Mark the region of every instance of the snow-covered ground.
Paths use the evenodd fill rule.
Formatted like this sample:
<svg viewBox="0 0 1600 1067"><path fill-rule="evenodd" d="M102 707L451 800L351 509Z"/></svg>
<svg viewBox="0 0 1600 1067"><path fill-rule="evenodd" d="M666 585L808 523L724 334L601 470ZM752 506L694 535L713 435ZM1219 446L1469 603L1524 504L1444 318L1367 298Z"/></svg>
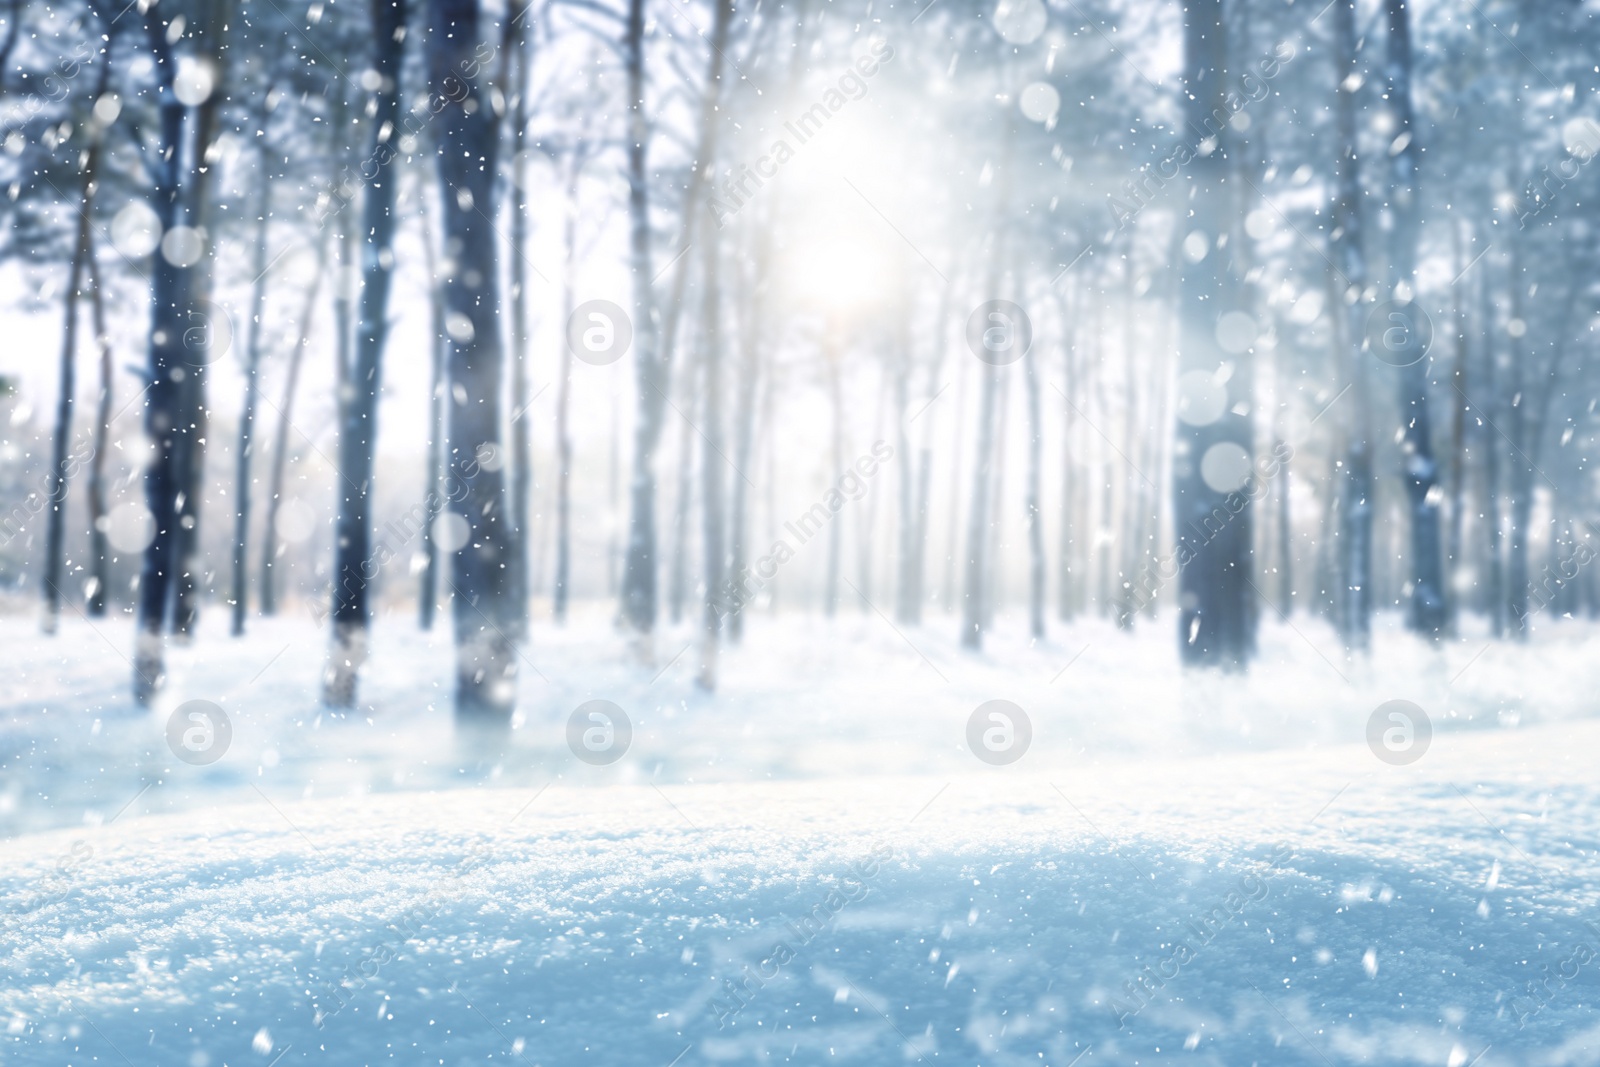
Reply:
<svg viewBox="0 0 1600 1067"><path fill-rule="evenodd" d="M497 753L458 746L449 727L449 648L397 620L379 627L363 691L371 712L336 721L315 707L323 639L305 618L264 623L240 643L211 628L174 655L166 706L138 714L126 702L128 630L73 622L52 642L21 619L0 623L10 668L0 689L0 935L0 1064L434 1064L961 1063L1439 1064L1443 1066L1600 1063L1600 950L1598 630L1580 622L1546 627L1527 648L1470 637L1436 652L1393 630L1380 635L1370 660L1347 661L1317 621L1264 627L1261 663L1246 678L1181 677L1166 620L1128 635L1088 621L1036 647L1001 634L980 657L956 649L948 619L899 633L879 617L753 619L745 648L726 654L719 694L696 694L687 632L662 634L655 666L630 661L598 608L561 633L539 626L522 677L522 715L509 747ZM175 760L162 734L169 709L191 698L221 703L234 725L228 754L206 767ZM614 700L633 720L632 748L613 766L588 766L566 748L566 719L580 702ZM968 716L990 699L1014 700L1032 719L1033 745L1016 763L986 767L966 746ZM1431 747L1410 766L1381 762L1364 740L1373 709L1392 698L1414 701L1434 724Z"/></svg>

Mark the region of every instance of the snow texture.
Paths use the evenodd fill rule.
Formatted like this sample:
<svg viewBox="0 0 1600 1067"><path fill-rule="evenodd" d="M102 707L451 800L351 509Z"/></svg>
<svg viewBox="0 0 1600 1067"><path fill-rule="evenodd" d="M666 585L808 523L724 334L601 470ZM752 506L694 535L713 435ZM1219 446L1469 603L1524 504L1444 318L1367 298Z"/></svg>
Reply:
<svg viewBox="0 0 1600 1067"><path fill-rule="evenodd" d="M1387 634L1370 664L1346 663L1315 623L1266 630L1262 669L1246 679L1199 678L1181 690L1164 626L1129 636L1087 625L1048 647L1007 646L967 659L930 628L910 633L921 654L876 619L824 641L802 620L767 626L727 660L721 695L689 698L692 650L665 672L619 660L598 617L529 652L521 721L509 751L493 758L450 742L448 712L417 697L448 666L447 648L383 627L367 682L371 716L318 718L308 680L322 650L309 626L288 621L260 628L230 662L176 654L170 701L218 694L235 719L234 751L208 768L173 761L159 736L166 709L139 717L117 702L127 680L87 629L51 646L9 623L19 654L6 694L5 815L13 831L0 875L0 1064L643 1064L1406 1064L1488 1067L1599 1063L1596 754L1600 724L1585 718L1595 630L1556 627L1525 649L1466 640L1437 654ZM611 768L581 764L564 750L565 715L593 695L636 709L634 750ZM986 768L965 749L964 722L975 703L998 695L1031 710L1035 746L1013 766ZM1379 762L1362 739L1373 706L1398 695L1428 707L1436 728L1427 756L1405 768ZM51 686L105 692L99 711L75 711ZM43 828L87 807L81 825ZM784 685L807 677L801 700Z"/></svg>

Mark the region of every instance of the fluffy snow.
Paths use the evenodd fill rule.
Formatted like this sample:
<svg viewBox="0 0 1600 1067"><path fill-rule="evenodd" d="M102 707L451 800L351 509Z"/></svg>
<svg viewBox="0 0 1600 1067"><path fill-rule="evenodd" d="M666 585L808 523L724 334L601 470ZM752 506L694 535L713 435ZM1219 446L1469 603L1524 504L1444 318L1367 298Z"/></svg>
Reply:
<svg viewBox="0 0 1600 1067"><path fill-rule="evenodd" d="M1436 653L1394 631L1381 634L1371 660L1346 661L1329 631L1310 619L1264 629L1262 664L1246 678L1180 677L1166 619L1129 635L1086 622L1038 646L997 639L977 658L958 651L945 619L903 631L854 612L838 622L757 618L713 698L695 692L687 631L662 634L653 666L631 662L599 613L529 648L519 726L503 753L459 748L449 731L449 649L397 620L379 628L363 683L368 712L336 721L314 705L322 638L306 620L278 619L232 645L219 631L173 653L168 705L144 715L126 704L126 667L81 620L51 643L17 620L0 625L13 654L3 693L0 894L0 1064L576 1064L833 1063L1082 1064L1436 1064L1447 1067L1600 1063L1594 1004L1600 960L1595 690L1600 634L1581 622L1549 627L1527 648L1469 637ZM193 697L219 701L234 720L233 748L207 768L175 761L161 736L167 710ZM634 718L633 749L613 767L588 767L565 749L565 719L580 701L614 699ZM979 702L1012 699L1033 718L1034 745L1017 764L988 768L965 748L965 720ZM1435 724L1431 749L1410 767L1381 763L1363 740L1372 709L1394 697L1416 701Z"/></svg>

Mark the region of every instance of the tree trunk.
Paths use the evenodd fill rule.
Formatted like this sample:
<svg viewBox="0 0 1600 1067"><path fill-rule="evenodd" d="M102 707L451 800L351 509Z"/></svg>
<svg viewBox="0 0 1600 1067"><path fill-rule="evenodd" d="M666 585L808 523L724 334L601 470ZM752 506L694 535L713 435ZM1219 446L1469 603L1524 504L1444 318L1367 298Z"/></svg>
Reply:
<svg viewBox="0 0 1600 1067"><path fill-rule="evenodd" d="M1136 451L1136 430L1139 401L1137 384L1139 379L1135 311L1134 246L1130 235L1124 262L1123 279L1123 394L1122 398L1123 454L1130 461L1124 463L1120 471L1123 494L1120 537L1121 542L1114 618L1119 629L1131 630L1134 622L1136 582L1139 576L1137 533L1138 522L1137 485L1140 474L1130 466Z"/></svg>
<svg viewBox="0 0 1600 1067"><path fill-rule="evenodd" d="M690 420L697 415L699 360L691 357L682 374L684 396L688 417L682 420L677 453L678 463L673 534L673 550L668 589L670 621L675 625L680 622L687 593L687 564L689 521L693 491L692 483L694 448L693 428Z"/></svg>
<svg viewBox="0 0 1600 1067"><path fill-rule="evenodd" d="M895 619L902 624L914 624L917 616L918 583L914 571L918 565L916 539L918 525L916 472L907 427L911 362L909 318L911 313L910 300L904 298L898 312L898 327L893 354L893 407L894 411L897 484L896 560L898 573L895 585Z"/></svg>
<svg viewBox="0 0 1600 1067"><path fill-rule="evenodd" d="M1063 387L1060 519L1057 550L1057 611L1059 620L1066 624L1075 616L1073 582L1074 568L1077 490L1074 477L1073 436L1076 426L1076 409L1070 398L1077 390L1077 376L1074 365L1075 342L1072 309L1066 296L1062 296L1056 301L1062 324Z"/></svg>
<svg viewBox="0 0 1600 1067"><path fill-rule="evenodd" d="M527 408L529 404L528 349L529 340L526 249L528 242L525 145L528 116L529 69L532 63L527 41L528 0L511 0L502 43L509 66L515 56L515 83L510 86L513 165L510 236L511 332L512 341L510 395L513 412L510 422L512 479L510 484L511 520L514 548L511 575L517 619L516 636L525 641L529 635L530 606L532 455Z"/></svg>
<svg viewBox="0 0 1600 1067"><path fill-rule="evenodd" d="M1251 421L1234 410L1249 401L1249 376L1236 373L1227 380L1228 399L1220 418L1203 426L1178 423L1173 480L1173 504L1180 562L1178 636L1181 661L1187 666L1209 666L1232 670L1243 669L1254 650L1254 613L1248 601L1253 542L1249 498L1220 490L1203 476L1207 455L1213 447L1224 450L1215 456L1251 454ZM1194 159L1186 174L1193 229L1184 237L1186 253L1180 281L1180 371L1213 374L1226 358L1215 338L1219 315L1234 306L1236 287L1229 282L1228 250L1218 245L1218 237L1233 230L1228 217L1234 206L1225 183L1231 171L1221 144ZM1185 115L1191 129L1203 130L1214 113L1227 114L1228 58L1221 0L1185 0Z"/></svg>
<svg viewBox="0 0 1600 1067"><path fill-rule="evenodd" d="M252 479L252 453L255 419L258 402L262 323L267 284L267 251L271 189L268 152L264 138L258 139L256 225L251 269L253 277L250 300L249 333L245 355L245 391L239 426L239 438L236 458L235 501L236 508L232 558L231 634L236 637L244 634L248 603L248 542Z"/></svg>
<svg viewBox="0 0 1600 1067"><path fill-rule="evenodd" d="M1503 637L1506 623L1506 595L1501 498L1500 456L1502 444L1495 439L1484 449L1485 515L1487 567L1487 605L1492 635L1496 638ZM1487 268L1479 274L1480 286L1478 304L1482 311L1483 386L1480 395L1493 404L1503 394L1499 384L1498 357L1492 338L1493 319ZM1498 426L1503 415L1496 406L1494 414L1482 413L1491 426Z"/></svg>
<svg viewBox="0 0 1600 1067"><path fill-rule="evenodd" d="M950 468L949 493L945 543L945 558L940 591L941 608L947 612L953 610L956 594L956 561L959 549L959 531L961 507L961 458L963 454L966 405L969 373L974 369L959 357L956 364L956 409L954 417Z"/></svg>
<svg viewBox="0 0 1600 1067"><path fill-rule="evenodd" d="M429 224L426 190L421 197L422 236L429 282L430 324L429 344L430 360L430 384L428 416L427 467L425 475L424 522L421 538L423 565L419 590L419 627L424 631L430 631L436 615L439 579L439 552L433 529L435 522L444 509L441 490L442 452L445 433L445 397L448 387L445 375L445 319L442 284L437 271L433 227Z"/></svg>
<svg viewBox="0 0 1600 1067"><path fill-rule="evenodd" d="M182 388L186 370L183 338L191 301L191 271L160 255L151 257L151 320L148 355L145 430L154 452L143 475L146 500L155 532L145 550L139 583L133 693L136 702L146 706L165 682L163 634L176 566L180 564L178 539L180 498L187 484L179 446L183 408ZM174 92L175 62L167 42L165 22L152 11L145 14L145 29L155 61L157 108L157 135L151 201L164 234L182 220L182 202L186 108Z"/></svg>
<svg viewBox="0 0 1600 1067"><path fill-rule="evenodd" d="M68 453L75 395L78 304L79 288L89 250L93 173L86 163L73 256L70 261L68 284L64 298L64 327L59 369L57 406L48 483L49 510L45 543L41 629L46 634L56 634L59 623L69 468ZM96 138L87 152L91 161L98 155Z"/></svg>
<svg viewBox="0 0 1600 1067"><path fill-rule="evenodd" d="M496 119L477 78L470 75L480 13L477 0L430 0L431 24L428 44L430 79L434 94L452 98L437 118L439 179L444 191L444 236L457 268L445 281L445 302L450 322L459 324L452 334L449 356L449 381L462 392L449 421L449 457L463 492L452 503L467 524L469 537L451 558L457 674L455 713L458 726L506 732L516 700L517 656L508 630L516 627L516 607L507 570L514 548L502 463L485 461L503 456L499 395L505 362L498 331L499 279L494 228L496 187Z"/></svg>
<svg viewBox="0 0 1600 1067"><path fill-rule="evenodd" d="M1412 630L1438 640L1446 626L1438 496L1433 490L1439 478L1433 449L1427 382L1428 363L1412 315L1420 204L1417 191L1417 171L1420 158L1416 137L1411 90L1412 58L1407 0L1385 0L1388 25L1388 96L1397 120L1396 144L1401 149L1390 154L1393 226L1390 231L1390 253L1396 302L1407 307L1399 313L1413 320L1404 333L1406 344L1398 380L1402 430L1403 480L1410 508L1410 595L1406 621Z"/></svg>
<svg viewBox="0 0 1600 1067"><path fill-rule="evenodd" d="M177 566L174 578L172 631L178 643L189 644L198 623L200 585L205 573L201 545L201 505L205 498L204 464L208 433L207 383L211 364L231 348L232 324L224 311L212 305L214 242L212 236L214 208L207 189L217 169L209 157L229 81L229 55L223 39L230 18L231 0L220 0L199 9L201 15L190 34L201 46L214 73L216 87L193 110L194 122L186 187L188 225L197 229L206 244L205 257L190 274L192 288L182 343L189 352L180 392L180 437L177 444L180 485L178 528L175 532Z"/></svg>
<svg viewBox="0 0 1600 1067"><path fill-rule="evenodd" d="M1351 398L1345 409L1351 412L1346 453L1342 521L1343 550L1341 630L1347 648L1365 650L1370 644L1373 575L1372 570L1373 484L1368 426L1367 355L1362 346L1365 332L1364 307L1359 299L1347 299L1347 293L1364 291L1367 275L1362 243L1359 166L1356 151L1355 103L1352 91L1343 87L1347 76L1355 72L1357 64L1353 0L1336 0L1333 6L1337 88L1336 112L1338 156L1333 226L1336 234L1334 264L1341 277L1333 292L1335 315L1343 308L1344 342Z"/></svg>
<svg viewBox="0 0 1600 1067"><path fill-rule="evenodd" d="M707 240L704 247L702 337L704 366L702 431L706 436L706 446L702 451L702 484L704 576L705 597L702 607L702 655L696 685L703 690L714 691L717 683L724 559L723 460L719 266L718 241ZM722 0L718 5L731 4L731 0Z"/></svg>
<svg viewBox="0 0 1600 1067"><path fill-rule="evenodd" d="M1463 527L1466 503L1465 475L1469 354L1466 305L1460 278L1466 269L1460 224L1451 222L1453 260L1451 293L1454 336L1454 364L1452 369L1450 488L1451 503L1447 539L1445 581L1446 627L1451 634L1458 633L1461 595L1459 584L1462 565Z"/></svg>
<svg viewBox="0 0 1600 1067"><path fill-rule="evenodd" d="M730 0L718 0L714 7L707 76L701 99L699 149L683 199L682 230L677 257L678 267L657 340L652 283L647 154L648 125L644 113L644 0L629 0L623 46L629 105L627 146L630 218L630 264L633 275L634 343L639 408L634 432L633 469L630 491L630 524L621 594L622 617L640 639L640 649L648 659L649 638L658 615L654 459L661 436L673 347L687 273L687 251L692 245L700 198L715 153L717 108L731 6Z"/></svg>
<svg viewBox="0 0 1600 1067"><path fill-rule="evenodd" d="M1046 574L1041 511L1042 453L1043 434L1039 377L1034 354L1031 346L1024 355L1024 364L1029 433L1028 462L1026 475L1024 508L1026 513L1030 558L1029 597L1031 635L1036 640L1045 638L1045 606Z"/></svg>
<svg viewBox="0 0 1600 1067"><path fill-rule="evenodd" d="M764 298L770 261L771 226L762 226L755 235L756 247L752 257L751 278L744 312L741 316L741 351L737 374L733 413L735 438L733 465L739 473L749 471L753 460L756 392L761 375L762 320L765 310ZM741 589L747 565L749 533L748 496L749 482L742 475L732 480L730 528L729 574ZM727 639L732 646L739 644L743 636L744 595L742 591L728 604Z"/></svg>
<svg viewBox="0 0 1600 1067"><path fill-rule="evenodd" d="M292 421L291 417L303 355L309 342L316 300L325 275L327 259L327 231L324 230L319 241L315 275L307 291L300 313L298 335L290 355L281 405L277 409L278 418L264 525L260 582L261 614L270 617L277 613L277 559L279 552L277 533L277 518L281 502Z"/></svg>
<svg viewBox="0 0 1600 1067"><path fill-rule="evenodd" d="M359 672L367 653L371 620L370 587L384 559L373 556L371 510L378 409L388 325L388 302L392 278L397 169L389 166L364 186L362 216L362 280L354 364L341 389L338 496L335 534L334 583L329 654L322 695L325 706L342 709L355 707ZM380 82L373 97L371 158L382 158L398 118L399 86L406 15L405 0L372 0L373 68Z"/></svg>
<svg viewBox="0 0 1600 1067"><path fill-rule="evenodd" d="M831 408L831 448L833 477L839 477L845 465L843 422L844 418L839 359L831 324L824 327L827 332L824 342L824 359ZM831 620L837 611L841 558L841 523L836 517L829 521L829 537L824 594L824 615Z"/></svg>
<svg viewBox="0 0 1600 1067"><path fill-rule="evenodd" d="M555 570L552 596L554 621L560 626L566 622L570 576L570 492L573 449L569 423L572 367L572 352L570 341L562 346L558 384L556 422L557 481ZM570 167L567 184L567 211L564 226L564 261L562 323L569 323L573 314L576 260L577 186L582 164L580 155L575 151Z"/></svg>
<svg viewBox="0 0 1600 1067"><path fill-rule="evenodd" d="M90 284L92 317L99 358L100 387L95 419L94 440L87 487L89 505L91 574L87 613L90 618L104 617L106 613L111 546L106 531L108 526L105 479L105 456L110 444L114 374L111 343L105 316L105 304L101 287L101 279L91 233L87 266Z"/></svg>

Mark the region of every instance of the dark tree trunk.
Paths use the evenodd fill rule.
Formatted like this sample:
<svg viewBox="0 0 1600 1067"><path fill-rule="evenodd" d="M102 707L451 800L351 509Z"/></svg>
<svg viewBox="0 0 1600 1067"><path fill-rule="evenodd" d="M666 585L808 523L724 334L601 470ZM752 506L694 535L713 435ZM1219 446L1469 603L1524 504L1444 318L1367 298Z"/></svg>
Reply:
<svg viewBox="0 0 1600 1067"><path fill-rule="evenodd" d="M64 300L64 327L59 369L57 406L48 483L48 513L45 549L41 627L45 634L56 634L59 623L69 468L68 452L71 433L76 385L77 328L79 291L90 247L90 216L94 175L94 162L98 156L98 137L91 134L81 193L77 230Z"/></svg>
<svg viewBox="0 0 1600 1067"><path fill-rule="evenodd" d="M630 522L621 593L622 618L641 639L641 650L647 650L658 613L657 541L655 515L655 456L661 436L673 348L687 274L687 253L693 242L701 195L715 153L717 109L731 7L729 0L719 0L714 6L706 82L701 96L698 152L683 198L682 232L676 259L678 266L657 338L652 280L647 155L648 124L644 112L644 0L629 0L623 47L629 106L627 146L630 218L630 267L633 274L634 344L639 406L634 434L633 469L630 490Z"/></svg>
<svg viewBox="0 0 1600 1067"><path fill-rule="evenodd" d="M1336 233L1334 263L1340 279L1333 289L1335 315L1343 308L1344 342L1350 397L1346 409L1350 414L1343 489L1341 534L1343 554L1340 621L1345 645L1352 649L1366 649L1370 643L1373 575L1372 571L1373 483L1367 421L1369 409L1367 359L1362 343L1365 331L1364 306L1360 300L1345 299L1349 290L1359 294L1365 287L1367 274L1362 242L1359 165L1356 153L1355 100L1344 84L1357 65L1353 0L1338 0L1333 4L1337 91L1336 113L1338 157L1333 225Z"/></svg>
<svg viewBox="0 0 1600 1067"><path fill-rule="evenodd" d="M364 185L361 227L362 280L353 367L341 387L338 497L336 514L330 646L322 693L323 704L333 708L352 708L356 702L359 672L367 654L371 618L370 587L382 561L373 555L371 503L378 413L393 262L397 168L385 165ZM405 0L372 0L373 68L380 80L372 102L372 159L392 162L389 144L397 119L406 12Z"/></svg>
<svg viewBox="0 0 1600 1067"><path fill-rule="evenodd" d="M442 284L437 272L434 244L435 238L426 205L428 194L425 190L422 196L423 239L430 298L430 384L428 416L427 465L425 476L424 519L421 542L424 561L419 588L419 628L425 631L431 630L437 610L439 575L439 551L432 527L443 509L442 482L442 452L445 433L445 397L448 385L445 379L445 319Z"/></svg>
<svg viewBox="0 0 1600 1067"><path fill-rule="evenodd" d="M175 265L163 255L151 256L151 321L145 401L145 431L153 445L153 454L143 474L146 503L153 520L154 536L145 550L139 583L133 695L140 704L147 704L165 682L163 636L175 568L179 563L179 498L187 484L179 446L183 408L182 388L187 368L183 341L191 300L191 271ZM174 60L167 41L165 22L152 11L145 14L145 29L154 58L157 83L157 149L152 167L153 183L151 202L164 234L181 221L182 176L188 157L184 140L186 109L174 92Z"/></svg>
<svg viewBox="0 0 1600 1067"><path fill-rule="evenodd" d="M1220 418L1202 427L1178 423L1173 480L1173 504L1180 562L1178 635L1181 661L1186 665L1242 669L1254 651L1254 612L1249 602L1252 561L1251 511L1248 498L1209 486L1202 473L1210 449L1251 454L1251 426L1247 417L1233 413L1238 404L1248 404L1249 376L1236 373L1227 381L1228 401ZM1195 159L1187 171L1187 189L1193 228L1186 237L1205 244L1198 262L1186 255L1180 281L1180 371L1216 372L1225 358L1215 338L1219 315L1234 306L1236 288L1229 283L1228 249L1218 247L1217 236L1233 231L1229 218L1233 203L1225 183L1231 170L1220 145ZM1187 125L1201 131L1215 113L1226 114L1228 71L1222 0L1186 0L1184 61Z"/></svg>
<svg viewBox="0 0 1600 1067"><path fill-rule="evenodd" d="M533 61L527 44L528 0L511 0L502 44L509 64L514 61L515 82L510 88L514 179L511 184L510 280L512 305L511 324L512 342L510 396L514 412L510 422L512 477L510 485L511 523L514 533L514 561L511 567L518 637L527 640L530 616L532 453L527 415L529 384L527 369L529 340L526 248L528 241L525 144L528 115L529 69Z"/></svg>
<svg viewBox="0 0 1600 1067"><path fill-rule="evenodd" d="M254 277L251 290L249 332L245 356L245 391L239 426L239 438L236 458L235 499L236 508L232 558L231 635L243 636L248 606L248 543L251 502L253 445L256 411L258 405L262 323L267 284L267 249L271 186L265 138L258 140L256 224L251 270Z"/></svg>
<svg viewBox="0 0 1600 1067"><path fill-rule="evenodd" d="M1503 637L1506 623L1506 595L1501 497L1500 457L1503 445L1499 440L1492 440L1484 450L1484 475L1485 485L1484 520L1486 532L1485 549L1487 557L1487 605L1493 637ZM1498 426L1503 415L1497 400L1503 394L1499 384L1498 355L1492 339L1494 318L1489 293L1488 270L1484 269L1480 274L1479 306L1482 310L1483 385L1479 394L1493 407L1493 413L1482 412L1489 426Z"/></svg>
<svg viewBox="0 0 1600 1067"><path fill-rule="evenodd" d="M629 184L630 260L635 363L638 392L638 413L634 430L633 464L630 486L630 519L620 605L622 619L640 636L651 634L658 614L654 460L661 432L668 367L657 348L649 205L648 137L650 128L645 114L645 0L629 0L623 47L628 96L627 137L627 175ZM695 216L691 202L686 202L685 231Z"/></svg>
<svg viewBox="0 0 1600 1067"><path fill-rule="evenodd" d="M462 727L507 731L516 699L517 657L508 629L516 628L516 607L507 568L514 547L502 463L484 460L503 456L499 396L505 363L498 331L499 300L495 234L496 120L478 78L471 76L473 52L480 35L478 0L430 0L429 66L432 91L448 100L435 122L439 138L438 168L444 203L444 241L456 268L445 281L445 304L451 319L471 327L454 330L449 355L449 378L462 395L450 412L448 453L455 478L461 479L461 499L451 503L468 525L469 537L452 558L454 633L457 657L456 720Z"/></svg>
<svg viewBox="0 0 1600 1067"><path fill-rule="evenodd" d="M87 486L90 524L90 557L91 577L86 614L92 618L104 617L106 613L111 548L106 530L107 518L105 475L105 456L110 444L110 429L114 381L112 351L105 315L105 303L101 289L101 279L91 233L87 266L90 283L92 318L99 361L100 388L96 411L93 447Z"/></svg>
<svg viewBox="0 0 1600 1067"><path fill-rule="evenodd" d="M1399 376L1403 474L1410 515L1410 596L1406 620L1410 629L1437 639L1445 627L1445 599L1440 551L1440 517L1437 494L1438 468L1433 449L1427 385L1429 362L1421 348L1421 339L1415 327L1404 330L1406 348ZM1390 152L1393 226L1390 232L1390 252L1396 303L1407 304L1414 300L1415 266L1420 206L1416 187L1419 156L1411 93L1412 56L1407 0L1385 0L1389 28L1387 92L1397 120L1396 141L1401 150Z"/></svg>
<svg viewBox="0 0 1600 1067"><path fill-rule="evenodd" d="M185 195L188 224L196 228L208 244L202 262L190 275L190 305L185 316L186 373L180 387L180 436L177 444L180 485L171 629L178 643L189 644L198 624L200 586L205 577L201 545L201 505L205 496L204 466L209 420L207 385L210 365L232 347L232 324L225 311L211 303L214 274L211 241L213 205L207 189L217 168L207 163L228 84L228 53L221 36L228 28L231 0L221 0L200 9L201 16L191 33L204 48L216 79L216 87L193 111L194 119Z"/></svg>

